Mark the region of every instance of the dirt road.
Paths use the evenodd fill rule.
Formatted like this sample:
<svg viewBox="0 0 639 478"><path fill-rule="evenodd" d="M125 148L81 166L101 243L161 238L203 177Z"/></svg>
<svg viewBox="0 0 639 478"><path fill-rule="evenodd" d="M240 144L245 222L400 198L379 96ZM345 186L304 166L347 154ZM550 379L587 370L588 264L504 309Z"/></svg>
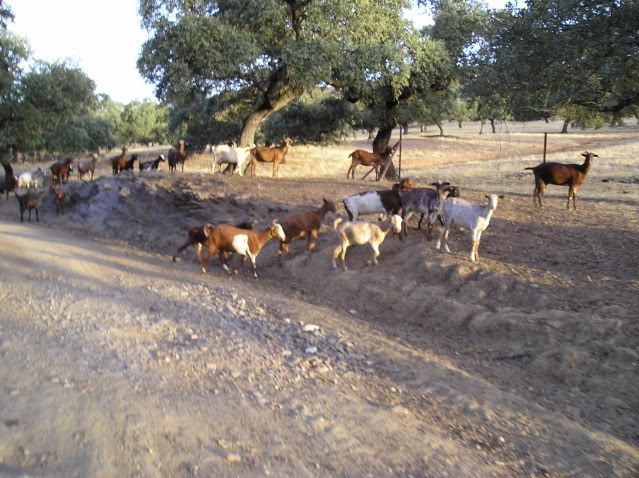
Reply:
<svg viewBox="0 0 639 478"><path fill-rule="evenodd" d="M165 256L132 251L117 245L84 240L40 226L0 221L0 476L392 476L636 476L639 459L637 448L601 431L590 430L515 393L498 388L427 349L407 346L374 330L354 316L312 304L289 292L281 293L266 283L228 278L219 272L203 278L191 264L171 264Z"/></svg>

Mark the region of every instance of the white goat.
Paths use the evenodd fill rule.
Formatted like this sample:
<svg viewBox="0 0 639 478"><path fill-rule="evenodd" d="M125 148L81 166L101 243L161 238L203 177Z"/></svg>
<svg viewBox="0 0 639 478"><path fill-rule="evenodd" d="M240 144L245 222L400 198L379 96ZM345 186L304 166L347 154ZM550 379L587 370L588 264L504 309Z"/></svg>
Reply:
<svg viewBox="0 0 639 478"><path fill-rule="evenodd" d="M380 254L379 249L380 244L384 241L387 235L392 230L396 233L400 233L402 226L402 220L399 215L393 214L385 221L381 223L375 223L360 221L343 222L343 218L337 218L334 222L333 226L337 233L340 243L333 251L333 269L337 268L337 257L340 256L342 261L343 270L348 270L345 263L345 256L347 248L352 245L361 245L369 243L373 250L373 259L367 263L377 265L379 264L377 258Z"/></svg>
<svg viewBox="0 0 639 478"><path fill-rule="evenodd" d="M31 187L40 188L43 184L45 175L43 169L39 166L36 171L22 173L18 178L18 188L24 188L22 187L31 188Z"/></svg>
<svg viewBox="0 0 639 478"><path fill-rule="evenodd" d="M480 243L481 235L486 229L497 206L499 198L504 198L503 195L490 194L486 196L489 200L486 206L474 204L459 198L450 198L444 201L442 212L444 220L444 227L436 245L436 249L439 250L443 238L444 244L444 250L449 253L448 240L448 236L451 224L455 223L460 226L469 228L471 232L473 244L470 256L470 261L475 262L479 257L478 250Z"/></svg>
<svg viewBox="0 0 639 478"><path fill-rule="evenodd" d="M91 175L91 180L93 180L95 168L97 163L99 159L98 155L94 153L89 157L80 159L77 166L79 179L82 180L85 174L90 173Z"/></svg>
<svg viewBox="0 0 639 478"><path fill-rule="evenodd" d="M215 146L212 150L213 154L213 161L211 165L211 172L216 172L215 170L221 170L221 164L232 164L235 171L235 167L239 168L239 175L243 176L245 163L250 157L250 150L255 146L243 147L231 146L224 144Z"/></svg>

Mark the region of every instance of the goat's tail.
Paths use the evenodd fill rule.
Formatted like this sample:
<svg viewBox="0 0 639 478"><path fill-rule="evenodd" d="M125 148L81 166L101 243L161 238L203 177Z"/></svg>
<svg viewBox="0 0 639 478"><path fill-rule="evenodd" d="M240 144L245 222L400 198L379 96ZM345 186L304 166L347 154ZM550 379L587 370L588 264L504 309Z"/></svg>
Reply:
<svg viewBox="0 0 639 478"><path fill-rule="evenodd" d="M340 223L341 224L344 220L345 219L341 217L337 217L333 222L333 228L336 230Z"/></svg>

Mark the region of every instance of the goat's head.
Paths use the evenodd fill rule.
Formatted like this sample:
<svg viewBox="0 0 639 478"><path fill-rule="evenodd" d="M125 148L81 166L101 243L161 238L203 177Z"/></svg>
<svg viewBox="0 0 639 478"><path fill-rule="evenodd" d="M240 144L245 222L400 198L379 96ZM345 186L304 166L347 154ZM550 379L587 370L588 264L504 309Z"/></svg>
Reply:
<svg viewBox="0 0 639 478"><path fill-rule="evenodd" d="M581 155L587 159L591 159L594 157L599 157L596 154L591 152L585 151L585 152L581 154Z"/></svg>
<svg viewBox="0 0 639 478"><path fill-rule="evenodd" d="M323 198L323 206L327 212L329 212L336 213L337 211L336 206L334 202Z"/></svg>
<svg viewBox="0 0 639 478"><path fill-rule="evenodd" d="M398 184L400 191L403 191L417 187L417 184L410 178L406 178L401 180Z"/></svg>
<svg viewBox="0 0 639 478"><path fill-rule="evenodd" d="M282 242L286 241L286 237L282 227L281 226L277 221L278 220L273 220L273 221L270 227L271 235Z"/></svg>
<svg viewBox="0 0 639 478"><path fill-rule="evenodd" d="M166 161L166 160L163 154L160 154L158 158L156 158L163 162Z"/></svg>
<svg viewBox="0 0 639 478"><path fill-rule="evenodd" d="M282 140L281 145L284 146L288 147L291 146L293 144L291 139L287 137L286 137Z"/></svg>
<svg viewBox="0 0 639 478"><path fill-rule="evenodd" d="M399 234L402 230L402 217L396 214L394 214L390 216L391 227L394 233Z"/></svg>
<svg viewBox="0 0 639 478"><path fill-rule="evenodd" d="M124 155L128 152L128 148L125 146L123 146L122 149L122 155Z"/></svg>
<svg viewBox="0 0 639 478"><path fill-rule="evenodd" d="M491 194L489 195L485 195L485 197L489 199L489 205L491 209L496 209L498 203L498 199L502 199L506 196L504 195Z"/></svg>

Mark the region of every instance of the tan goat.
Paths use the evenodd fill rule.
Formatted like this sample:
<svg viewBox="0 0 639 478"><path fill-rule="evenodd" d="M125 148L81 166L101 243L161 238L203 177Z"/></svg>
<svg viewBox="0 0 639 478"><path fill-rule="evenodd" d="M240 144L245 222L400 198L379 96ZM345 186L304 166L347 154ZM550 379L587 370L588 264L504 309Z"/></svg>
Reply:
<svg viewBox="0 0 639 478"><path fill-rule="evenodd" d="M333 225L338 235L340 245L335 248L333 252L333 269L337 268L337 257L340 256L342 261L343 270L348 270L345 263L345 256L347 248L352 245L361 245L369 243L373 250L373 259L367 263L377 265L379 264L377 258L380 254L379 249L380 244L384 241L388 233L392 230L396 233L400 233L402 228L402 218L395 214L388 217L388 219L381 223L376 223L361 221L344 222L343 218L339 218L335 220Z"/></svg>

